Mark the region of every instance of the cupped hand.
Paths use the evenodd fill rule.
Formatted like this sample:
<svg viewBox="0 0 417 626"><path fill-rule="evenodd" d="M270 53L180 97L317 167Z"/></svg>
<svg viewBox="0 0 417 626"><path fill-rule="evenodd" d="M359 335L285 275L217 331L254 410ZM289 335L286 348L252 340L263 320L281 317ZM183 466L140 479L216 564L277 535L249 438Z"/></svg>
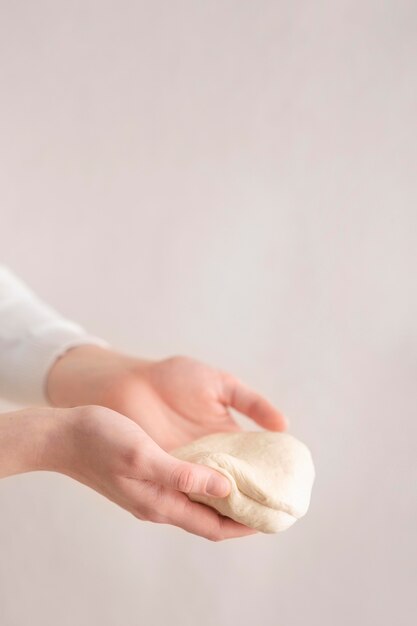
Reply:
<svg viewBox="0 0 417 626"><path fill-rule="evenodd" d="M57 406L70 406L89 403L98 404L111 408L127 416L138 424L165 450L171 450L192 440L214 432L240 430L229 408L233 408L247 416L266 429L275 430L286 430L286 418L265 398L231 374L220 369L214 368L186 356L176 356L158 361L146 361L94 346L81 346L71 350L56 362L49 376L48 389L51 402Z"/></svg>
<svg viewBox="0 0 417 626"><path fill-rule="evenodd" d="M55 416L55 423L63 424L59 431L55 431L48 444L49 454L44 454L45 462L41 468L61 472L92 488L142 520L175 525L187 531L214 541L243 536L256 532L221 515L209 507L191 501L186 494L209 494L224 497L230 492L230 483L225 477L208 467L178 460L163 450L132 420L108 408L93 405L59 410L63 414Z"/></svg>

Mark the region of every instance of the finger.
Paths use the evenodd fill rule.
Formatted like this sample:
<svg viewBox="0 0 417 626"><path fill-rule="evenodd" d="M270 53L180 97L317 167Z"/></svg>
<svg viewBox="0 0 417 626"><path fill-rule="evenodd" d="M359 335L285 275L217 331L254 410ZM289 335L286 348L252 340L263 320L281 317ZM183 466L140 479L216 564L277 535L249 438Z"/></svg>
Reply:
<svg viewBox="0 0 417 626"><path fill-rule="evenodd" d="M225 393L228 405L250 418L265 428L272 430L282 431L288 429L288 419L281 413L265 398L236 379L232 377L227 379Z"/></svg>
<svg viewBox="0 0 417 626"><path fill-rule="evenodd" d="M177 491L167 488L163 488L159 498L159 502L157 506L158 511L155 521L162 523L167 523L181 528L193 534L198 535L213 541L217 541L251 535L257 531L220 515L213 509L202 504L190 501L186 495Z"/></svg>
<svg viewBox="0 0 417 626"><path fill-rule="evenodd" d="M235 538L253 534L258 531L221 515L208 506L192 501L183 493L148 480L140 480L133 478L125 478L123 482L124 501L114 500L138 518L159 523L164 523L177 526L189 532L203 537L213 541Z"/></svg>
<svg viewBox="0 0 417 626"><path fill-rule="evenodd" d="M220 515L220 523L223 535L225 539L231 538L247 536L252 535L258 533L258 531L243 524L239 523L235 521L230 518Z"/></svg>
<svg viewBox="0 0 417 626"><path fill-rule="evenodd" d="M156 446L147 463L146 476L140 476L156 482L157 483L184 493L192 493L202 495L220 497L225 497L230 493L231 487L229 480L224 476L215 470L204 465L187 462L177 459Z"/></svg>

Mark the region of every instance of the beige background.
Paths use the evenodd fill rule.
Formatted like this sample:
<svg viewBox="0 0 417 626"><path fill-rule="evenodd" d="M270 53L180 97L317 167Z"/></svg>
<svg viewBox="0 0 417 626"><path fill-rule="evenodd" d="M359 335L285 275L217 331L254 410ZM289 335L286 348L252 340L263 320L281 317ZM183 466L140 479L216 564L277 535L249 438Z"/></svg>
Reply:
<svg viewBox="0 0 417 626"><path fill-rule="evenodd" d="M285 626L408 626L415 623L416 436L417 302L415 286L416 204L417 7L415 1L179 1L12 1L0 1L0 242L2 259L52 305L122 349L154 358L181 352L227 368L266 394L292 419L292 432L309 444L316 460L317 478L309 515L286 533L213 544L171 528L141 523L88 489L58 475L36 473L11 478L0 482L0 626L238 625Z"/></svg>

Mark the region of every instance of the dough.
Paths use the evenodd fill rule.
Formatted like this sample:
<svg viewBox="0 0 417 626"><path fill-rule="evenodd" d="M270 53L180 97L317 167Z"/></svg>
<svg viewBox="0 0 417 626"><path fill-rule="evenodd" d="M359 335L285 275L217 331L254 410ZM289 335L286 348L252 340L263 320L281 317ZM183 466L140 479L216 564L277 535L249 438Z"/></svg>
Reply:
<svg viewBox="0 0 417 626"><path fill-rule="evenodd" d="M225 498L219 498L189 494L190 499L209 505L222 514L264 533L272 533L285 530L307 512L315 473L311 455L306 445L289 434L269 431L255 432L243 432L234 433L220 433L206 436L173 451L173 455L180 459L210 466L226 476L231 481L231 493Z"/></svg>

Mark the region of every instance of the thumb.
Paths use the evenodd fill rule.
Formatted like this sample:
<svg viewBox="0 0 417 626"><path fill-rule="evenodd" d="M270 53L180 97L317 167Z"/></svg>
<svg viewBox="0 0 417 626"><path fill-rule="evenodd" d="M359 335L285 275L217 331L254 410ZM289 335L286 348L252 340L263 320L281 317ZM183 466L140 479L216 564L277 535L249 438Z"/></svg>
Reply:
<svg viewBox="0 0 417 626"><path fill-rule="evenodd" d="M180 460L161 450L157 454L153 456L150 469L152 474L149 478L158 483L182 492L215 497L225 497L230 493L231 487L229 480L224 476L215 470L203 465Z"/></svg>

